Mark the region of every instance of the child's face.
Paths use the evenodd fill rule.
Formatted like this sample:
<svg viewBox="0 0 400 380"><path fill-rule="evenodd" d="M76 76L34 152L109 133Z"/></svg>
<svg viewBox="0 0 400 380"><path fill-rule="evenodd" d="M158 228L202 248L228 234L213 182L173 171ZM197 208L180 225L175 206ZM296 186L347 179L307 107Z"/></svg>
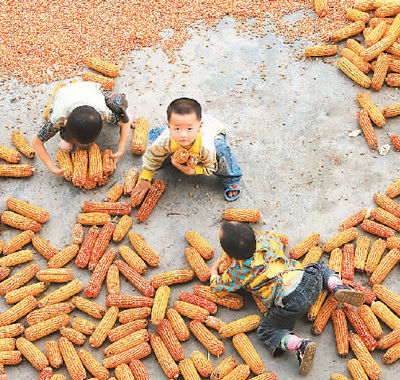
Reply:
<svg viewBox="0 0 400 380"><path fill-rule="evenodd" d="M172 113L169 120L168 125L170 132L171 137L180 145L185 148L189 148L196 138L201 128L202 122L198 118L195 112L187 114L182 114Z"/></svg>

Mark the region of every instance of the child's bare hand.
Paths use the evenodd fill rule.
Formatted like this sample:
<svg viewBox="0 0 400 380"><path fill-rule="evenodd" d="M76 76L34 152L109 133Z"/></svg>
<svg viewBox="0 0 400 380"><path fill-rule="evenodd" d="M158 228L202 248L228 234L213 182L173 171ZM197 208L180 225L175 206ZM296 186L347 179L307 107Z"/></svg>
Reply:
<svg viewBox="0 0 400 380"><path fill-rule="evenodd" d="M185 174L188 175L194 175L195 173L195 168L193 167L180 164L172 157L171 158L171 162L173 166L174 166Z"/></svg>
<svg viewBox="0 0 400 380"><path fill-rule="evenodd" d="M132 191L131 196L136 196L141 197L149 190L151 186L151 182L147 180L143 179L141 179L139 185Z"/></svg>
<svg viewBox="0 0 400 380"><path fill-rule="evenodd" d="M52 174L56 175L63 176L63 172L64 174L65 169L57 167L58 166L55 166L49 169Z"/></svg>
<svg viewBox="0 0 400 380"><path fill-rule="evenodd" d="M116 167L116 165L120 158L123 156L124 152L119 150L117 151L113 154L110 156L114 161L114 170Z"/></svg>

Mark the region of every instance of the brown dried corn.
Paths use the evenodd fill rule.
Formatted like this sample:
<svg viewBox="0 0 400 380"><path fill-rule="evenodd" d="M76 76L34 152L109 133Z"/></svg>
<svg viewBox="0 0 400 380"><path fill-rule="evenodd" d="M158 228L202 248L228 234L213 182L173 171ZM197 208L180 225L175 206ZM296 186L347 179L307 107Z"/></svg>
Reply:
<svg viewBox="0 0 400 380"><path fill-rule="evenodd" d="M173 329L176 335L180 341L185 341L189 339L190 335L189 331L185 322L179 313L174 309L168 309L166 313L166 317L170 322Z"/></svg>
<svg viewBox="0 0 400 380"><path fill-rule="evenodd" d="M83 213L78 215L76 219L78 223L85 225L103 225L110 222L111 221L111 217L109 214L101 212L91 212L87 213Z"/></svg>
<svg viewBox="0 0 400 380"><path fill-rule="evenodd" d="M70 322L70 318L68 314L64 314L51 318L39 323L29 326L25 331L25 336L29 341L33 341L39 339L52 333L59 330L62 326L63 327L67 326Z"/></svg>
<svg viewBox="0 0 400 380"><path fill-rule="evenodd" d="M371 309L376 316L380 319L388 326L392 329L396 329L400 328L400 320L385 304L380 301L377 301L373 303L372 302Z"/></svg>
<svg viewBox="0 0 400 380"><path fill-rule="evenodd" d="M35 235L35 236L32 237L32 244L35 249L44 257L48 260L52 257L57 254L57 250L51 245L49 241L45 240L45 239Z"/></svg>
<svg viewBox="0 0 400 380"><path fill-rule="evenodd" d="M70 261L77 255L79 250L79 246L75 244L71 244L73 245L68 246L55 255L51 258L49 259L48 263L48 267L51 268L60 268L67 264Z"/></svg>
<svg viewBox="0 0 400 380"><path fill-rule="evenodd" d="M373 272L370 278L370 282L375 285L376 284L380 284L394 267L400 259L400 251L396 248L389 251L380 262L376 268Z"/></svg>
<svg viewBox="0 0 400 380"><path fill-rule="evenodd" d="M332 318L335 334L336 342L338 353L340 357L347 357L349 348L348 335L347 324L346 317L342 309L337 309L332 312Z"/></svg>
<svg viewBox="0 0 400 380"><path fill-rule="evenodd" d="M32 343L25 339L21 337L16 340L16 346L19 352L31 363L33 367L39 371L42 371L44 368L49 366L49 362L45 355Z"/></svg>
<svg viewBox="0 0 400 380"><path fill-rule="evenodd" d="M134 308L126 310L121 311L118 316L119 320L120 323L125 324L136 320L140 320L146 318L151 314L152 310L151 308L147 307L137 307L139 308Z"/></svg>
<svg viewBox="0 0 400 380"><path fill-rule="evenodd" d="M331 252L333 249L338 248L355 239L358 237L358 230L354 227L345 230L337 234L333 237L323 244L321 248L326 252Z"/></svg>
<svg viewBox="0 0 400 380"><path fill-rule="evenodd" d="M128 235L131 244L135 250L139 255L148 265L153 266L158 266L160 262L160 258L158 254L151 248L143 238L143 237L134 231L130 231Z"/></svg>
<svg viewBox="0 0 400 380"><path fill-rule="evenodd" d="M83 290L83 285L80 279L76 279L61 287L50 293L39 301L39 307L42 307L55 304L66 300Z"/></svg>
<svg viewBox="0 0 400 380"><path fill-rule="evenodd" d="M194 231L190 231L186 232L185 237L190 245L197 249L197 250L204 259L208 259L212 258L214 254L214 250L201 235Z"/></svg>
<svg viewBox="0 0 400 380"><path fill-rule="evenodd" d="M383 334L383 331L379 322L375 315L369 306L364 304L359 307L357 311L359 315L362 319L373 337L376 339L380 338Z"/></svg>
<svg viewBox="0 0 400 380"><path fill-rule="evenodd" d="M337 65L339 69L351 79L355 82L363 87L368 88L370 87L371 83L371 79L360 70L352 63L346 58L342 57L337 61Z"/></svg>
<svg viewBox="0 0 400 380"><path fill-rule="evenodd" d="M0 294L3 295L22 286L34 277L39 270L39 266L36 264L31 264L20 271L0 283ZM7 257L12 255L12 254Z"/></svg>
<svg viewBox="0 0 400 380"><path fill-rule="evenodd" d="M152 334L150 337L150 343L152 348L161 367L169 379L177 378L179 374L179 369L164 344L162 340L158 334Z"/></svg>
<svg viewBox="0 0 400 380"><path fill-rule="evenodd" d="M243 307L243 297L238 294L231 294L223 296L219 296L215 295L209 286L201 285L194 285L193 291L197 296L201 297L220 305L232 309L237 310Z"/></svg>
<svg viewBox="0 0 400 380"><path fill-rule="evenodd" d="M209 280L211 275L210 269L209 268L205 262L203 258L196 249L192 247L189 247L185 249L185 256L189 264L193 270L200 281L205 282Z"/></svg>
<svg viewBox="0 0 400 380"><path fill-rule="evenodd" d="M99 83L103 89L107 90L111 90L114 88L115 84L115 80L112 78L107 77L102 75L87 71L82 74L82 80L84 81L88 81L92 82Z"/></svg>
<svg viewBox="0 0 400 380"><path fill-rule="evenodd" d="M225 348L223 342L217 339L202 323L197 320L192 320L189 325L190 329L193 334L208 351L213 355L218 357L224 353Z"/></svg>
<svg viewBox="0 0 400 380"><path fill-rule="evenodd" d="M54 317L70 313L76 307L71 303L68 302L64 303L60 303L52 305L39 309L33 311L27 315L26 320L29 326L37 324L47 320Z"/></svg>
<svg viewBox="0 0 400 380"><path fill-rule="evenodd" d="M154 302L151 313L151 322L156 325L162 320L163 320L165 315L166 309L168 305L168 301L170 297L170 288L167 286L160 286L155 293Z"/></svg>
<svg viewBox="0 0 400 380"><path fill-rule="evenodd" d="M109 379L110 374L108 370L103 366L93 357L89 351L82 349L78 352L78 356L82 363L90 373L94 375L96 379L105 380Z"/></svg>
<svg viewBox="0 0 400 380"><path fill-rule="evenodd" d="M232 342L235 348L246 364L250 367L251 371L258 375L265 371L264 365L259 355L255 349L247 335L242 333L236 335L232 338Z"/></svg>
<svg viewBox="0 0 400 380"><path fill-rule="evenodd" d="M92 334L89 340L89 344L93 347L97 348L101 346L107 337L108 333L110 332L114 325L117 319L118 315L118 308L112 305L107 311L97 326L95 331Z"/></svg>
<svg viewBox="0 0 400 380"><path fill-rule="evenodd" d="M72 300L73 305L85 313L93 317L98 319L102 319L106 312L106 308L91 301L79 296L75 296Z"/></svg>
<svg viewBox="0 0 400 380"><path fill-rule="evenodd" d="M332 294L325 300L325 301L320 310L313 324L312 331L315 335L320 335L322 332L332 313L336 308L339 302L335 300Z"/></svg>
<svg viewBox="0 0 400 380"><path fill-rule="evenodd" d="M136 254L132 249L127 246L123 245L121 245L118 250L121 256L128 264L128 265L140 274L146 271L147 268L146 264L139 255Z"/></svg>
<svg viewBox="0 0 400 380"><path fill-rule="evenodd" d="M132 153L133 153L137 155L141 155L144 153L146 146L148 131L148 126L147 119L141 117L136 122L134 127L134 131L132 136L131 149Z"/></svg>
<svg viewBox="0 0 400 380"><path fill-rule="evenodd" d="M38 222L34 220L16 213L9 211L4 211L1 217L1 221L5 224L9 225L12 227L23 230L31 230L35 232L36 232L40 231L41 227L41 226Z"/></svg>
<svg viewBox="0 0 400 380"><path fill-rule="evenodd" d="M189 282L194 278L194 272L191 270L181 269L183 270L175 270L158 274L154 276L150 279L150 284L155 288L157 288L164 285L167 286L175 284Z"/></svg>
<svg viewBox="0 0 400 380"><path fill-rule="evenodd" d="M211 373L213 372L213 368L210 361L204 356L204 354L199 351L193 351L190 356L190 358L201 377L210 377Z"/></svg>
<svg viewBox="0 0 400 380"><path fill-rule="evenodd" d="M35 168L28 164L1 164L0 167L0 177L14 177L18 178L27 177L31 176L36 170Z"/></svg>
<svg viewBox="0 0 400 380"><path fill-rule="evenodd" d="M112 222L107 222L109 223L105 223L98 236L94 245L89 259L88 266L89 270L94 270L97 265L102 257L108 246L111 240L115 227Z"/></svg>
<svg viewBox="0 0 400 380"><path fill-rule="evenodd" d="M21 153L25 155L28 158L34 158L35 154L35 150L34 149L28 141L21 133L19 130L13 130L10 136L13 143Z"/></svg>
<svg viewBox="0 0 400 380"><path fill-rule="evenodd" d="M49 361L50 365L54 368L58 368L62 366L63 365L63 361L61 353L59 349L58 342L53 340L47 342L45 347L46 355Z"/></svg>

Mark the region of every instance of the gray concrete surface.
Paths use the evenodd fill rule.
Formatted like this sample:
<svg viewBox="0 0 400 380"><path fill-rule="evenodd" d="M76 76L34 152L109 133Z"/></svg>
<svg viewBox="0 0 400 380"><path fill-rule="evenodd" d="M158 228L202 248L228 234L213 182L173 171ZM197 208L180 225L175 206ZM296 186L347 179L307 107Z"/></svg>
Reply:
<svg viewBox="0 0 400 380"><path fill-rule="evenodd" d="M304 41L290 45L270 32L263 38L252 39L236 34L234 20L226 18L213 30L198 29L177 55L177 62L168 65L165 53L156 48L132 52L117 82L116 90L125 92L135 115L147 117L151 127L164 124L166 106L176 97L187 96L197 98L202 104L205 112L219 118L228 125L228 136L244 173L242 197L231 206L247 208L258 207L263 213L263 221L254 226L256 230L271 229L290 235L290 247L312 232L320 232L323 242L337 232L338 223L362 207L373 205L372 196L375 191L382 191L398 177L399 154L392 150L384 157L371 153L362 136L351 138L347 136L347 131L356 129L356 93L360 90L335 67L320 60L296 60L295 56L309 43ZM146 279L163 271L189 267L184 258L185 231L193 229L201 233L216 249L216 256L220 254L217 235L222 211L230 205L223 199L221 186L216 178L186 177L172 168L166 168L158 174L167 184L165 193L146 223L132 226L161 254L161 265L145 273ZM98 190L85 193L64 180L48 173L37 157L32 161L38 170L30 179L0 179L1 209L5 209L5 198L14 196L47 208L52 216L39 233L59 249L71 243L70 230L84 200L102 201L114 183L123 183L124 175L132 165L140 166L141 160L128 150L119 164L108 185ZM31 88L11 80L0 85L0 98L2 106L0 143L12 146L8 135L12 128L19 128L31 139L38 130L42 117L42 111L56 83ZM330 374L337 372L347 374L347 361L337 356L333 328L330 321L321 336L314 338L318 345L314 368L306 378L328 379ZM297 379L297 360L292 352L273 360L253 331L249 336L263 359L267 370L276 371L279 379ZM250 298L246 298L244 310L232 311L220 307L217 316L228 322L258 311ZM5 369L11 379L36 379L39 373L25 360L21 365ZM396 101L396 89L385 88L373 97L381 108ZM153 380L165 378L153 355L143 361ZM99 140L101 148L117 146L118 134L105 128ZM395 118L377 132L380 142L388 143L387 133L397 133ZM397 265L383 283L393 290L399 291L399 269ZM300 319L294 331L302 336L311 337L311 323ZM396 363L390 366L384 366L382 379L395 378L400 366ZM187 356L195 349L205 350L193 337L183 344ZM86 285L91 274L86 270L78 270L72 263L67 265ZM180 289L191 290L198 280L182 286L172 286L171 307ZM6 242L19 232L2 225L1 238ZM122 294L140 294L126 280L122 278ZM224 339L226 355L233 355L240 360L229 339ZM56 154L58 137L46 144L52 155ZM58 339L58 334L39 340L38 347L43 350L47 339ZM47 263L37 252L34 259L43 269ZM96 301L103 304L106 293L105 285ZM94 350L84 344L101 361L102 349ZM382 351L372 354L381 364ZM366 276L356 275L361 283L367 284ZM6 303L0 299L0 310L6 310ZM222 360L210 357L214 366ZM71 316L84 316L80 311L74 311ZM64 368L57 372L67 374Z"/></svg>

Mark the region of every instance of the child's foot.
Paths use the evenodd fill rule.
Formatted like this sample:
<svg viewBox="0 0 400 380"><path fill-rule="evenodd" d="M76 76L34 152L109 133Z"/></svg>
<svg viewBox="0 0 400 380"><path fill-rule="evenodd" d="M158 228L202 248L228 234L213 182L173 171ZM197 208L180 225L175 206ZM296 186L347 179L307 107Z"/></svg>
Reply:
<svg viewBox="0 0 400 380"><path fill-rule="evenodd" d="M224 196L226 200L231 202L236 200L240 195L241 191L240 186L236 184L237 185L232 185L226 186Z"/></svg>
<svg viewBox="0 0 400 380"><path fill-rule="evenodd" d="M343 285L338 285L334 288L333 292L334 298L338 301L343 303L347 303L354 306L358 307L362 305L365 301L366 295L363 293L355 290L349 286Z"/></svg>
<svg viewBox="0 0 400 380"><path fill-rule="evenodd" d="M62 139L61 139L58 146L59 150L64 150L68 152L70 152L72 150L73 146L73 144Z"/></svg>
<svg viewBox="0 0 400 380"><path fill-rule="evenodd" d="M316 343L311 341L307 339L304 339L301 344L299 348L297 350L297 356L299 363L299 367L298 374L302 376L306 375L311 369L316 349Z"/></svg>

